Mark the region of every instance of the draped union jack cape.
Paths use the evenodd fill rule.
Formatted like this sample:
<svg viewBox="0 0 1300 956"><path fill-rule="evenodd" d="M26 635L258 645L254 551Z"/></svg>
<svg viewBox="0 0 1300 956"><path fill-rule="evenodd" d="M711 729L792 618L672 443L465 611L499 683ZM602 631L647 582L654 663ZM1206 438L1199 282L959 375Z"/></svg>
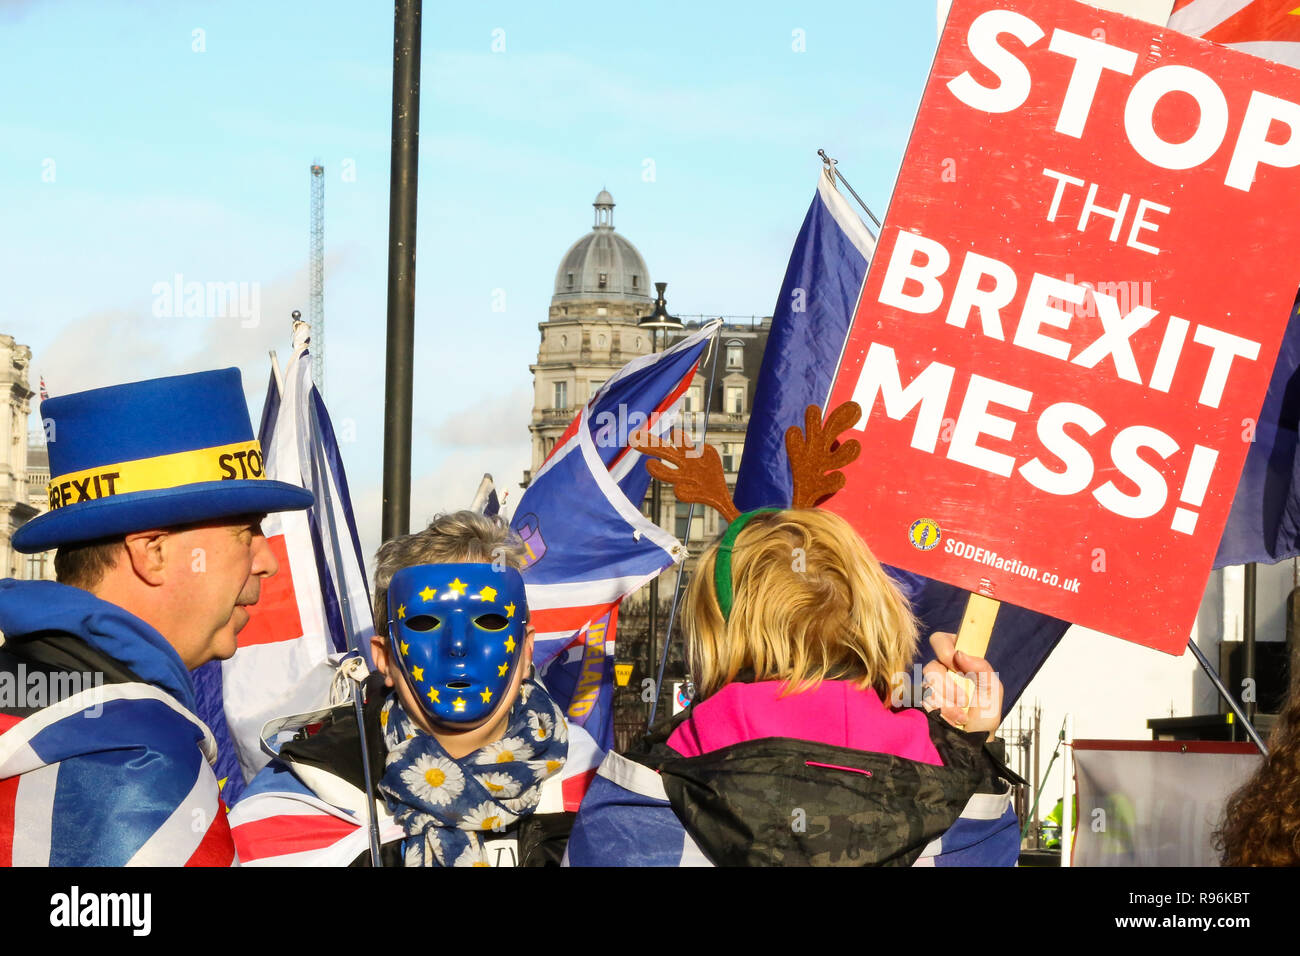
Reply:
<svg viewBox="0 0 1300 956"><path fill-rule="evenodd" d="M156 630L128 613L85 592L55 582L0 581L0 628L7 638L0 653L0 771L0 866L233 865L237 859L213 767L217 749L208 728L194 715L194 691L181 660Z"/></svg>

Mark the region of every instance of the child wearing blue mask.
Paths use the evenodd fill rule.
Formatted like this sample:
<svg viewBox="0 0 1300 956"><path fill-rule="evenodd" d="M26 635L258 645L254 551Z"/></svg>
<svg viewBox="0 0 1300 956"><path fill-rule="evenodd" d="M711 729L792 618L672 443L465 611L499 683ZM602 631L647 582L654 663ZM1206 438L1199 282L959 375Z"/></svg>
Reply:
<svg viewBox="0 0 1300 956"><path fill-rule="evenodd" d="M548 865L561 860L572 816L564 812L559 777L567 756L567 727L561 710L531 675L532 634L522 576L523 547L503 521L467 511L437 517L426 530L384 543L376 559L374 608L377 632L371 647L377 670L364 684L364 722L381 826L381 857L385 865L430 866ZM319 732L281 746L277 760L259 774L231 815L236 844L244 864L368 864L365 800L358 731L349 706L331 711ZM344 811L352 826L336 815L303 816L303 809L319 802ZM292 818L292 825L270 826L275 818Z"/></svg>

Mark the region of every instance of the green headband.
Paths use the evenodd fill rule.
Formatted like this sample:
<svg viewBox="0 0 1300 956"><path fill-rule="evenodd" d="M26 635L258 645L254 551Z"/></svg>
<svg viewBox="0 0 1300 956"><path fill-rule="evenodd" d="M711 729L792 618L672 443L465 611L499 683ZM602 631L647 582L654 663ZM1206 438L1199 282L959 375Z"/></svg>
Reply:
<svg viewBox="0 0 1300 956"><path fill-rule="evenodd" d="M743 513L731 522L720 543L715 561L715 585L719 607L725 620L729 620L733 602L733 586L731 561L733 548L739 534L748 522L759 514L782 510L774 507L765 507Z"/></svg>

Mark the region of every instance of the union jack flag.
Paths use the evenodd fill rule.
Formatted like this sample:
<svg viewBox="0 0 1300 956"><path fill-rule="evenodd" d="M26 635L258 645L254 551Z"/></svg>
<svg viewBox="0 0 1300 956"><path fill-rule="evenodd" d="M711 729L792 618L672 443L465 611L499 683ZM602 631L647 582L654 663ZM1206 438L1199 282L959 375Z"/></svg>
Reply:
<svg viewBox="0 0 1300 956"><path fill-rule="evenodd" d="M1294 0L1177 0L1168 24L1171 28L1249 53L1300 68L1300 5Z"/></svg>
<svg viewBox="0 0 1300 956"><path fill-rule="evenodd" d="M0 714L0 866L228 866L238 863L227 817L210 763L217 749L209 729L169 695L145 683L123 683L86 690L25 717Z"/></svg>
<svg viewBox="0 0 1300 956"><path fill-rule="evenodd" d="M213 730L219 746L218 772L223 782L223 794L232 804L238 800L245 784L269 759L258 745L262 728L268 720L328 705L338 657L353 643L369 664L369 642L374 632L367 579L342 459L327 410L311 377L311 357L305 343L306 325L296 331L295 354L284 370L282 390L275 376L271 376L259 434L267 477L309 488L317 498L310 510L272 514L262 521L268 544L278 560L279 572L263 584L261 596L238 640L239 649L231 660L209 663L194 673L200 715Z"/></svg>

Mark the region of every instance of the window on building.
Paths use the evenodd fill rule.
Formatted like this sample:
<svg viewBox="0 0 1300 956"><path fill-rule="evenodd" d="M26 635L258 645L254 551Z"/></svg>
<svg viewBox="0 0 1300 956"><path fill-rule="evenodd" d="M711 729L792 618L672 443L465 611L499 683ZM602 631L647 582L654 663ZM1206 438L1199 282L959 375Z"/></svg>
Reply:
<svg viewBox="0 0 1300 956"><path fill-rule="evenodd" d="M702 542L704 538L704 520L701 508L696 508L693 520L688 527L689 504L678 502L675 516L674 533L679 540L684 542L689 541L697 544Z"/></svg>
<svg viewBox="0 0 1300 956"><path fill-rule="evenodd" d="M721 457L724 471L730 474L738 471L743 448L743 444L739 443L731 443L723 442L721 449Z"/></svg>
<svg viewBox="0 0 1300 956"><path fill-rule="evenodd" d="M734 341L727 344L727 369L739 369L743 368L743 343Z"/></svg>
<svg viewBox="0 0 1300 956"><path fill-rule="evenodd" d="M45 580L46 572L47 553L38 553L27 556L27 580Z"/></svg>
<svg viewBox="0 0 1300 956"><path fill-rule="evenodd" d="M683 410L687 412L698 412L703 411L702 387L695 385L689 388L684 397Z"/></svg>
<svg viewBox="0 0 1300 956"><path fill-rule="evenodd" d="M600 272L598 280L598 286L600 289L604 289L607 287L607 283L608 273Z"/></svg>
<svg viewBox="0 0 1300 956"><path fill-rule="evenodd" d="M632 288L639 288L639 276L633 273L632 278Z"/></svg>
<svg viewBox="0 0 1300 956"><path fill-rule="evenodd" d="M554 400L553 407L557 409L568 409L567 381L554 382Z"/></svg>
<svg viewBox="0 0 1300 956"><path fill-rule="evenodd" d="M591 380L589 383L589 396L595 396L604 383L603 380Z"/></svg>
<svg viewBox="0 0 1300 956"><path fill-rule="evenodd" d="M731 414L744 414L745 406L745 388L742 386L729 386L726 390L726 411Z"/></svg>
<svg viewBox="0 0 1300 956"><path fill-rule="evenodd" d="M568 271L567 276L567 287L571 289L574 285L574 273Z"/></svg>

